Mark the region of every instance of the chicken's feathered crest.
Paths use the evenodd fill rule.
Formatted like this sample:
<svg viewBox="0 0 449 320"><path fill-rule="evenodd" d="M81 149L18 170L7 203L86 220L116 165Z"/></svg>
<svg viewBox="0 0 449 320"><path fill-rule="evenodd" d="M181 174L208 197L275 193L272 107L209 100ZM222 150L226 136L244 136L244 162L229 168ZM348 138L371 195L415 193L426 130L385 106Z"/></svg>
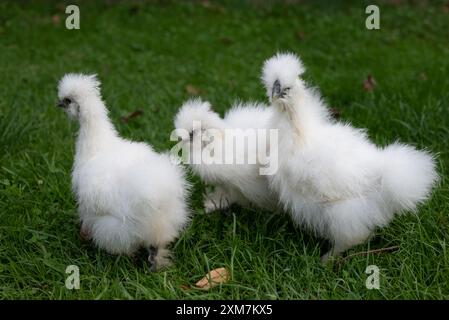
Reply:
<svg viewBox="0 0 449 320"><path fill-rule="evenodd" d="M65 75L60 81L58 85L58 94L60 99L71 97L78 100L85 97L94 96L101 98L100 89L100 83L98 79L96 74L87 75L85 74L78 74L70 73Z"/></svg>
<svg viewBox="0 0 449 320"><path fill-rule="evenodd" d="M209 102L203 101L199 98L193 98L184 103L180 110L176 116L175 121L175 128L182 128L192 132L194 122L201 122L201 127L204 129L219 129L223 127L222 120L217 113L211 110L211 106Z"/></svg>
<svg viewBox="0 0 449 320"><path fill-rule="evenodd" d="M282 87L292 87L295 82L298 78L301 75L306 71L301 61L298 56L292 53L277 53L276 55L269 59L265 61L263 68L262 80L267 90L268 97L270 96L272 91L273 83L277 80L281 83Z"/></svg>

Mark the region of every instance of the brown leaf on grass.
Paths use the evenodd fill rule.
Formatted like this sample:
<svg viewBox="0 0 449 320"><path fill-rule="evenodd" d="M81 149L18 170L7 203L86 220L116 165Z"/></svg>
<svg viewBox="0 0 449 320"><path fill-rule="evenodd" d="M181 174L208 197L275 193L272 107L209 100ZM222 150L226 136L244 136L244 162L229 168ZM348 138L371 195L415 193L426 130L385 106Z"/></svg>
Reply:
<svg viewBox="0 0 449 320"><path fill-rule="evenodd" d="M140 12L141 8L139 5L135 4L131 6L129 10L129 14L132 15L136 15Z"/></svg>
<svg viewBox="0 0 449 320"><path fill-rule="evenodd" d="M56 5L56 9L61 12L65 12L67 5L64 3L59 3Z"/></svg>
<svg viewBox="0 0 449 320"><path fill-rule="evenodd" d="M447 2L443 5L443 9L442 7L444 13L449 13L449 1Z"/></svg>
<svg viewBox="0 0 449 320"><path fill-rule="evenodd" d="M210 2L207 0L203 0L201 3L201 5L205 8L210 8L212 6Z"/></svg>
<svg viewBox="0 0 449 320"><path fill-rule="evenodd" d="M134 111L125 116L124 115L121 119L123 123L128 123L129 121L130 120L138 117L142 115L143 113L143 111L139 109L139 110Z"/></svg>
<svg viewBox="0 0 449 320"><path fill-rule="evenodd" d="M226 45L229 45L233 43L234 42L231 38L225 37L224 37L220 39L220 42Z"/></svg>
<svg viewBox="0 0 449 320"><path fill-rule="evenodd" d="M305 33L301 31L297 31L295 35L297 39L301 41L302 40L305 38Z"/></svg>
<svg viewBox="0 0 449 320"><path fill-rule="evenodd" d="M52 16L51 19L53 24L55 25L59 25L61 20L61 19L60 15L56 14Z"/></svg>
<svg viewBox="0 0 449 320"><path fill-rule="evenodd" d="M201 3L202 7L211 11L221 13L219 14L223 14L226 13L226 9L222 6L216 3L217 2L213 3L212 2L207 0L202 0Z"/></svg>
<svg viewBox="0 0 449 320"><path fill-rule="evenodd" d="M188 94L193 95L199 95L201 92L202 91L198 88L190 84L187 84L185 88Z"/></svg>
<svg viewBox="0 0 449 320"><path fill-rule="evenodd" d="M424 81L426 81L428 78L426 73L422 72L420 74L420 79Z"/></svg>
<svg viewBox="0 0 449 320"><path fill-rule="evenodd" d="M212 270L204 277L195 284L196 287L204 290L208 290L222 283L227 283L225 282L229 281L230 277L229 271L225 268L219 268Z"/></svg>
<svg viewBox="0 0 449 320"><path fill-rule="evenodd" d="M363 86L364 90L369 92L373 91L376 85L376 82L372 75L368 75L367 80L366 78L363 82Z"/></svg>

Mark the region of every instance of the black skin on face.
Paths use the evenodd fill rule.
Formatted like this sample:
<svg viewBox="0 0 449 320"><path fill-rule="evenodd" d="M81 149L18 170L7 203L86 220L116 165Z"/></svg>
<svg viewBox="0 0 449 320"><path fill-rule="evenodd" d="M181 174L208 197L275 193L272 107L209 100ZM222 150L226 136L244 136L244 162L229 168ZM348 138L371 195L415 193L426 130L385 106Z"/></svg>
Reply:
<svg viewBox="0 0 449 320"><path fill-rule="evenodd" d="M273 85L272 90L272 98L284 98L287 92L290 88L288 87L282 89L281 84L279 80L276 80Z"/></svg>
<svg viewBox="0 0 449 320"><path fill-rule="evenodd" d="M64 99L58 101L57 106L57 107L66 108L72 103L72 100L68 98L64 98Z"/></svg>
<svg viewBox="0 0 449 320"><path fill-rule="evenodd" d="M280 95L281 91L281 86L279 80L276 80L273 85L272 90L272 97L276 97Z"/></svg>

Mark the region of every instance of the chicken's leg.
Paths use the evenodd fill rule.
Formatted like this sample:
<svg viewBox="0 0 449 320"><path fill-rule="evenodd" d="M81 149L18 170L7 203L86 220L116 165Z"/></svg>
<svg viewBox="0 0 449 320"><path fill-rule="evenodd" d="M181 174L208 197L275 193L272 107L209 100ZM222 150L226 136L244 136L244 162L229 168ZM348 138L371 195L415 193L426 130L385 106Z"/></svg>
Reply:
<svg viewBox="0 0 449 320"><path fill-rule="evenodd" d="M227 208L237 201L223 188L219 186L216 186L214 191L207 193L205 197L204 204L204 208L206 213L210 213L216 210L222 210Z"/></svg>
<svg viewBox="0 0 449 320"><path fill-rule="evenodd" d="M155 272L159 270L163 267L169 266L171 264L170 255L170 251L164 246L159 247L151 246L148 249L149 254L148 259L148 263L149 261L150 268L149 268L151 272Z"/></svg>
<svg viewBox="0 0 449 320"><path fill-rule="evenodd" d="M90 230L86 225L87 224L82 223L80 231L80 236L84 241L88 241L92 239L91 231Z"/></svg>

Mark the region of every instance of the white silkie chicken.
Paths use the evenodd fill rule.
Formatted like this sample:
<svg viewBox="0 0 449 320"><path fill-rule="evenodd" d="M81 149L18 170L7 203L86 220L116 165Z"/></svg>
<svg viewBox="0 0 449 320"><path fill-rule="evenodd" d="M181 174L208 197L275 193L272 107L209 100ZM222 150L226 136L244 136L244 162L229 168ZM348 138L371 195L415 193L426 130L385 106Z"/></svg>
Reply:
<svg viewBox="0 0 449 320"><path fill-rule="evenodd" d="M61 79L58 88L59 106L65 110L71 118L78 120L80 125L76 143L76 151L72 175L72 187L78 203L78 210L81 223L81 233L92 240L99 247L110 253L131 255L141 247L148 248L149 254L150 271L154 271L170 263L168 245L175 239L188 221L188 211L186 203L188 188L182 168L172 164L168 155L155 153L150 146L144 143L128 141L120 138L108 116L108 112L100 93L100 84L94 75L68 74Z"/></svg>
<svg viewBox="0 0 449 320"><path fill-rule="evenodd" d="M279 129L279 171L274 175L269 177L270 188L276 191L284 208L290 212L295 222L314 231L319 235L330 240L333 246L329 252L322 256L323 261L367 240L376 227L385 227L395 215L410 210L416 210L417 205L428 198L434 185L438 179L433 156L428 153L400 143L395 143L381 149L369 141L364 130L356 129L348 124L332 121L328 110L317 92L307 87L303 80L298 77L305 71L298 57L292 54L278 54L264 63L262 79L274 109L271 126Z"/></svg>
<svg viewBox="0 0 449 320"><path fill-rule="evenodd" d="M244 149L235 146L235 150L224 143L226 138L243 141L248 137L247 133L251 131L256 132L257 129L268 129L268 125L273 109L261 104L237 104L227 112L223 120L218 114L212 110L209 102L204 102L199 99L191 99L183 104L175 118L175 128L188 131L190 136L182 142L187 144L190 149L190 167L205 183L214 187L213 191L206 194L204 202L205 211L209 212L219 209L224 209L235 203L244 206L254 205L259 208L270 210L276 209L277 199L269 189L266 176L261 174L260 168L264 165L260 161L260 157L256 156L259 150L256 144L248 142ZM200 140L205 138L210 130L215 130L219 134L213 138L220 139L223 147L221 152L213 152L212 158L223 161L219 163L206 163L202 161L195 163L194 158L200 159L204 148L195 148L192 142L196 139ZM233 160L232 164L226 164L224 158L229 152L233 153ZM266 132L266 155L269 155L269 132ZM253 155L256 159L255 163L250 163L248 155ZM244 163L238 163L236 158L245 159ZM200 123L200 127L196 128L194 124L195 121ZM203 141L202 147L206 146ZM258 135L257 139L262 138Z"/></svg>

